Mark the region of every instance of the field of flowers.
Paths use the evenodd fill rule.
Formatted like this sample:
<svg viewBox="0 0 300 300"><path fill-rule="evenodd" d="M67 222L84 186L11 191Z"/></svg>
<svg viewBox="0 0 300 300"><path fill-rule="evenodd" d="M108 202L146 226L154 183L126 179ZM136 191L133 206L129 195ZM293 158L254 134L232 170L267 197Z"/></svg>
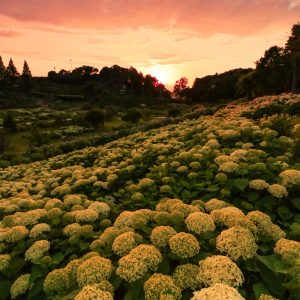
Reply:
<svg viewBox="0 0 300 300"><path fill-rule="evenodd" d="M252 299L267 300L277 299L300 300L300 120L296 113L291 113L300 103L298 95L282 95L260 98L248 103L233 103L219 110L215 114L131 135L96 148L87 148L43 161L0 169L0 299L65 299L86 300L90 299L161 300L191 299L196 300ZM280 105L284 114L272 113L273 106ZM259 116L262 109L267 112Z"/></svg>

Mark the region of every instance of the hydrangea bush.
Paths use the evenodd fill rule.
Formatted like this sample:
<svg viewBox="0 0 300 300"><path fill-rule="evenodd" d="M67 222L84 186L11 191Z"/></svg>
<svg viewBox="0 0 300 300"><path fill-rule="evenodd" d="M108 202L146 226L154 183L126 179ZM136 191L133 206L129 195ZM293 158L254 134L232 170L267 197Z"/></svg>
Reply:
<svg viewBox="0 0 300 300"><path fill-rule="evenodd" d="M242 113L255 111L264 105L277 101L288 107L300 100L291 94L275 98L267 97L248 103L232 103L212 115L135 134L97 148L88 148L31 164L11 167L0 171L0 299L10 299L215 299L286 299L295 300L300 298L300 167L297 146L299 142L297 118L292 116L288 120L293 126L290 131L281 128L277 117L264 117L257 119L242 117Z"/></svg>

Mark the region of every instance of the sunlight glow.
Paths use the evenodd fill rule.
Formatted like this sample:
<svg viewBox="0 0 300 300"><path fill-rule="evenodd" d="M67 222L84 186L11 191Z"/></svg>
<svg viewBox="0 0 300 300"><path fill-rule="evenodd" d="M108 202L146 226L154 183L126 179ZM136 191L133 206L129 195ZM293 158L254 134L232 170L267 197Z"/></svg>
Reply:
<svg viewBox="0 0 300 300"><path fill-rule="evenodd" d="M159 82L166 85L166 84L170 84L173 83L175 74L174 75L174 71L171 67L162 65L154 65L147 70L147 72L158 79Z"/></svg>

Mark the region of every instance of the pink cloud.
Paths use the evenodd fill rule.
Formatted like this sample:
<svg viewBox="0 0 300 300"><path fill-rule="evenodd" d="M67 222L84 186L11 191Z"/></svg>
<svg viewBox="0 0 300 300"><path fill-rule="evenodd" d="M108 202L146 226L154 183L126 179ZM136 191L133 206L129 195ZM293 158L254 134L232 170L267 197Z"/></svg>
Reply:
<svg viewBox="0 0 300 300"><path fill-rule="evenodd" d="M66 0L11 0L9 1L0 1L0 11L3 15L20 21L44 23L57 26L74 27L82 27L102 29L133 28L149 26L154 28L183 29L199 33L203 36L211 35L218 32L241 35L254 34L270 25L276 24L278 26L296 23L300 8L296 5L291 5L291 1L285 0L264 0L258 1L250 0L189 0L185 1L163 0Z"/></svg>
<svg viewBox="0 0 300 300"><path fill-rule="evenodd" d="M4 38L12 38L21 36L22 34L23 33L11 30L0 30L0 39L1 37Z"/></svg>

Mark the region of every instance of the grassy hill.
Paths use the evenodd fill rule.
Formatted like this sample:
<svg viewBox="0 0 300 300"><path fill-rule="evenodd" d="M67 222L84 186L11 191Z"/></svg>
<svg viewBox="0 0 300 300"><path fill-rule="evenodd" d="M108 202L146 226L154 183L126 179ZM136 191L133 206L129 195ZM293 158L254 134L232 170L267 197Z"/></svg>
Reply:
<svg viewBox="0 0 300 300"><path fill-rule="evenodd" d="M29 164L8 167L0 170L1 253L0 258L0 299L16 298L21 299L86 299L96 295L101 299L129 299L190 299L195 291L194 299L212 299L215 289L232 299L273 299L262 295L270 295L278 299L299 299L300 219L300 126L299 111L300 99L299 95L284 95L258 98L250 102L234 101L210 115L184 120L154 129L138 132L97 147L90 147ZM212 298L201 298L206 293Z"/></svg>

